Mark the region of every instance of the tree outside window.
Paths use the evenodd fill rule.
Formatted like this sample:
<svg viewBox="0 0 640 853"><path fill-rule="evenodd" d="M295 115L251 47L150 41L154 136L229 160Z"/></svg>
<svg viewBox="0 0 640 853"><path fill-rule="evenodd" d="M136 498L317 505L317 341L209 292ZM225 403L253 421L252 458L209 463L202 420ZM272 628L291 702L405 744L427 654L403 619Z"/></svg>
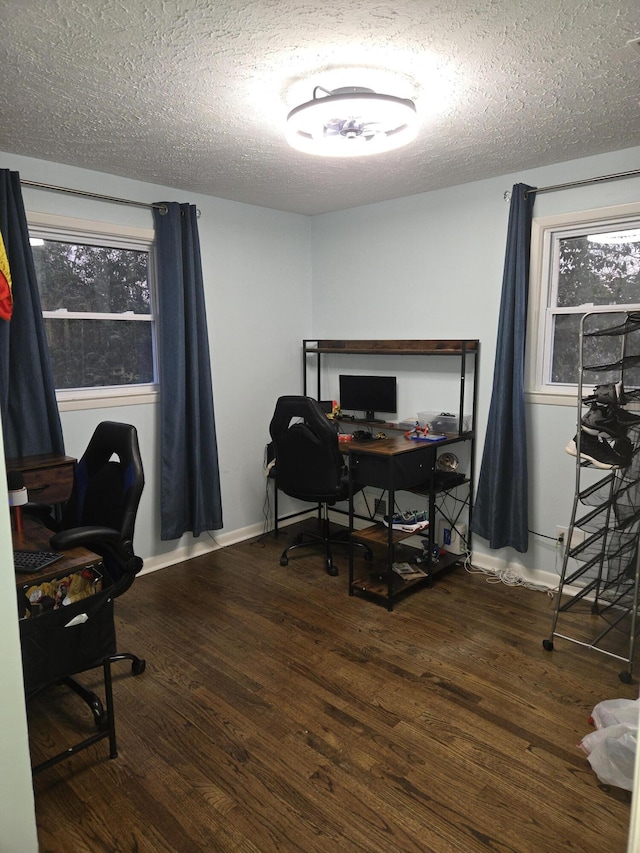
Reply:
<svg viewBox="0 0 640 853"><path fill-rule="evenodd" d="M131 386L155 383L154 328L150 282L150 253L148 248L134 248L57 240L32 235L32 248L56 388L60 390Z"/></svg>
<svg viewBox="0 0 640 853"><path fill-rule="evenodd" d="M580 319L585 311L562 313L563 309L582 309L588 305L590 311L603 306L610 308L618 307L623 311L636 310L640 305L640 229L598 233L577 237L562 237L558 239L557 281L554 317L554 342L551 366L551 382L572 383L577 381L577 355L579 348ZM602 364L614 362L620 357L620 339L603 337L585 339L584 355L586 364ZM590 375L595 384L613 381L611 374L594 372ZM636 371L628 371L627 383L639 384L640 374ZM608 315L599 326L613 325L612 318ZM596 330L591 324L589 330Z"/></svg>
<svg viewBox="0 0 640 853"><path fill-rule="evenodd" d="M585 332L618 324L632 311L640 311L640 211L636 204L625 207L534 219L532 233L531 269L528 340L528 390L534 394L544 394L546 399L569 403L576 393L579 379L580 331L582 318L587 314ZM614 364L621 356L621 337L585 337L582 349L585 365ZM589 381L595 385L617 381L619 371L589 371ZM628 388L640 386L640 367L625 371L625 383ZM640 332L633 332L626 339L627 351L640 352Z"/></svg>

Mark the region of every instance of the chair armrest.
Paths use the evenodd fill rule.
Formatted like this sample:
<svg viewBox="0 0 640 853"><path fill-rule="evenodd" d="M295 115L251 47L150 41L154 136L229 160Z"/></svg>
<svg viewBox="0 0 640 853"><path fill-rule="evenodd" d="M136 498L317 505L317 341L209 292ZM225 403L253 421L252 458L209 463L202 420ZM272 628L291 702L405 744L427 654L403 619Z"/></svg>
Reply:
<svg viewBox="0 0 640 853"><path fill-rule="evenodd" d="M94 551L102 556L106 553L112 556L118 564L121 570L128 574L134 575L142 569L143 562L141 558L135 555L131 541L123 540L120 533L116 529L98 526L85 526L59 531L50 538L50 545L54 550L62 551L78 547L83 547Z"/></svg>
<svg viewBox="0 0 640 853"><path fill-rule="evenodd" d="M59 531L52 536L50 541L51 547L57 550L66 550L77 547L84 547L91 549L93 544L94 546L109 544L116 547L122 541L119 532L112 528L97 526L84 526Z"/></svg>
<svg viewBox="0 0 640 853"><path fill-rule="evenodd" d="M25 514L38 519L47 529L54 532L58 530L58 525L53 513L53 505L44 503L28 501L22 508Z"/></svg>

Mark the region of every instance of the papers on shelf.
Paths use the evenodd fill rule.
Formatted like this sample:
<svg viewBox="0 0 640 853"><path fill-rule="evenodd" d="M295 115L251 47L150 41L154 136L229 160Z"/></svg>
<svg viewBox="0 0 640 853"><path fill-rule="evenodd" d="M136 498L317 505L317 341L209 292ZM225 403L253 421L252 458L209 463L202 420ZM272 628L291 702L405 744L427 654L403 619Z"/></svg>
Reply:
<svg viewBox="0 0 640 853"><path fill-rule="evenodd" d="M428 576L427 573L415 565L412 565L406 562L398 563L397 562L392 564L392 568L395 573L404 580L413 580Z"/></svg>

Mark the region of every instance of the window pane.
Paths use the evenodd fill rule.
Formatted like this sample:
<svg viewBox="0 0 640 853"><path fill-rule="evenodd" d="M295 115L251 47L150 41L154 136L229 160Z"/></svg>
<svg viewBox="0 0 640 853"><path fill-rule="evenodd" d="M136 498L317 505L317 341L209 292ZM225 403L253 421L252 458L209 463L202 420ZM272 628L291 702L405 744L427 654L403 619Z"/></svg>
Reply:
<svg viewBox="0 0 640 853"><path fill-rule="evenodd" d="M551 383L578 384L579 337L581 314L555 315L551 376ZM618 336L600 336L592 337L584 336L583 357L585 367L616 363L622 356L622 338ZM612 313L599 316L591 315L585 323L585 332L592 331L613 326L623 321L625 314ZM613 382L620 380L620 369L597 371L593 370L585 371L582 382L587 386ZM625 369L625 386L628 388L640 386L640 368ZM634 332L626 337L626 352L630 354L640 352L640 333Z"/></svg>
<svg viewBox="0 0 640 853"><path fill-rule="evenodd" d="M154 381L152 350L152 323L141 321L57 319L44 320L52 361L56 389L81 388L149 383Z"/></svg>
<svg viewBox="0 0 640 853"><path fill-rule="evenodd" d="M44 240L41 245L33 246L33 255L43 311L51 311L63 308L69 311L92 313L121 313L127 311L142 314L151 314L147 252L113 247L108 247Z"/></svg>
<svg viewBox="0 0 640 853"><path fill-rule="evenodd" d="M595 305L620 305L637 303L639 299L640 271L640 232L623 231L560 239L557 302L557 307L573 307L591 303Z"/></svg>

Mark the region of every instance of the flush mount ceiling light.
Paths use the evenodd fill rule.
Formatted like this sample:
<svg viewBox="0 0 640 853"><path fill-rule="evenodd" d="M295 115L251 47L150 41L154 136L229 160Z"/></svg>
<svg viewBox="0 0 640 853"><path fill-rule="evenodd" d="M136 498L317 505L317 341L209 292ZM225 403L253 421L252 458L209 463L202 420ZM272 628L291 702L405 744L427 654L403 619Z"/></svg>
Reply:
<svg viewBox="0 0 640 853"><path fill-rule="evenodd" d="M329 90L317 85L313 91L313 99L292 109L287 116L287 137L290 144L296 149L317 155L339 157L360 156L396 149L408 143L415 137L417 129L417 114L413 101L390 95L379 94L370 89L361 87L346 87Z"/></svg>

